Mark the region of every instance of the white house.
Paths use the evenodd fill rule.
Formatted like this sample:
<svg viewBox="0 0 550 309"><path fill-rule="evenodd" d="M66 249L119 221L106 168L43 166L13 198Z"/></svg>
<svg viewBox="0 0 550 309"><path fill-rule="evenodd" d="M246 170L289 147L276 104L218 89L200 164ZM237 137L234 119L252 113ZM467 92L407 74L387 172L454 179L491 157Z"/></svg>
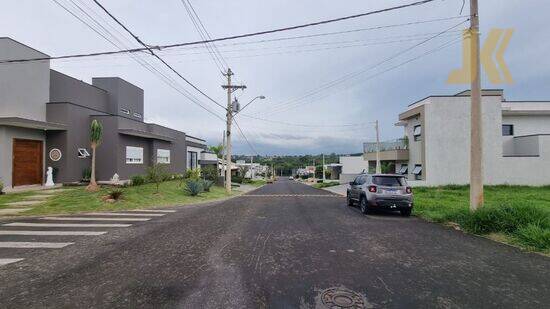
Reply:
<svg viewBox="0 0 550 309"><path fill-rule="evenodd" d="M412 104L400 115L397 125L404 127L405 137L400 146L383 150L380 157L394 162L396 171L407 175L415 184L432 186L451 184L469 184L470 138L470 91L465 91L455 95L443 96L430 96ZM482 142L483 148L484 180L486 184L541 185L550 185L550 101L506 101L501 90L484 90L482 98L483 129ZM365 158L371 160L375 157L375 153L365 151Z"/></svg>

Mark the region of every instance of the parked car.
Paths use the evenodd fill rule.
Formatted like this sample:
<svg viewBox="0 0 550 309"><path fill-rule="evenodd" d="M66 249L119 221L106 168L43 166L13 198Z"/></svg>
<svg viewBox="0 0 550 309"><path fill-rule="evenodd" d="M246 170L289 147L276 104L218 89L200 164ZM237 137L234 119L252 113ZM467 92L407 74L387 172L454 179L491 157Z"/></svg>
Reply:
<svg viewBox="0 0 550 309"><path fill-rule="evenodd" d="M413 195L412 188L407 183L406 179L403 175L383 174L362 174L356 177L354 181L350 182L350 187L347 191L347 202L348 206L352 206L356 203L358 203L362 213L366 214L375 209L382 209L400 211L401 215L406 216L410 216L413 208Z"/></svg>
<svg viewBox="0 0 550 309"><path fill-rule="evenodd" d="M294 180L293 176L291 176L290 175L289 180Z"/></svg>

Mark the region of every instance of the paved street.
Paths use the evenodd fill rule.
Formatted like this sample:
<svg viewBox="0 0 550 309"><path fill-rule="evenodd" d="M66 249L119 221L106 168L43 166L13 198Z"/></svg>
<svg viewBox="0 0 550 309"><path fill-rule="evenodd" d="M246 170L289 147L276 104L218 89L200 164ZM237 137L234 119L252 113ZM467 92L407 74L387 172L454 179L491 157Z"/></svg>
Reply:
<svg viewBox="0 0 550 309"><path fill-rule="evenodd" d="M404 218L396 214L380 214L364 216L355 208L348 208L343 197L288 180L282 180L228 201L173 209L177 212L121 212L117 214L90 214L74 216L69 221L65 217L22 219L0 224L0 259L6 263L0 267L0 308L105 308L323 308L321 294L326 288L339 287L358 293L357 302L368 308L545 308L550 302L550 258L521 252L517 249L414 218ZM37 242L42 244L40 249L32 245Z"/></svg>

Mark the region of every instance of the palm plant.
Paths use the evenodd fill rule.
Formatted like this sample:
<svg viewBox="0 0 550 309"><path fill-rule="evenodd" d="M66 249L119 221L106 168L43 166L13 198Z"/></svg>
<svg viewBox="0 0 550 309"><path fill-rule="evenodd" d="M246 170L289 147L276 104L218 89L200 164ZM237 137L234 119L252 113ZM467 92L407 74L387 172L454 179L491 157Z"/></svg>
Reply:
<svg viewBox="0 0 550 309"><path fill-rule="evenodd" d="M96 167L96 149L99 145L101 141L102 135L102 125L98 121L94 119L91 124L90 131L90 138L92 153L92 164L91 169L90 182L86 189L89 191L98 191L98 186L96 182L96 176L95 174L96 170L95 165Z"/></svg>

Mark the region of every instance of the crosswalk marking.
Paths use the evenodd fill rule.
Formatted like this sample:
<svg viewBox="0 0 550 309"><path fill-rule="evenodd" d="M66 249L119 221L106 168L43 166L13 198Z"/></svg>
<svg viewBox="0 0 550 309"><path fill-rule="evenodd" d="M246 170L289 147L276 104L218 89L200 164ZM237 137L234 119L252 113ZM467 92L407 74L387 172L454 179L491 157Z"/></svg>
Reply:
<svg viewBox="0 0 550 309"><path fill-rule="evenodd" d="M75 243L70 242L62 243L38 242L0 242L0 248L62 248Z"/></svg>
<svg viewBox="0 0 550 309"><path fill-rule="evenodd" d="M132 209L127 211L140 212L151 212L168 213L174 213L177 211L175 210L171 210L153 209Z"/></svg>
<svg viewBox="0 0 550 309"><path fill-rule="evenodd" d="M98 232L94 231L32 231L10 230L0 230L0 235L18 235L41 236L93 236L102 235L108 232L103 231Z"/></svg>
<svg viewBox="0 0 550 309"><path fill-rule="evenodd" d="M24 260L23 258L2 258L4 259L0 259L0 266L9 264L17 262Z"/></svg>
<svg viewBox="0 0 550 309"><path fill-rule="evenodd" d="M116 213L113 212L109 213L86 213L86 215L103 216L134 216L141 217L139 216L148 217L156 217L165 216L165 214L163 213L144 213L146 214L138 213Z"/></svg>
<svg viewBox="0 0 550 309"><path fill-rule="evenodd" d="M31 227L129 227L132 225L130 224L90 224L56 223L33 223L17 222L13 222L15 223L9 223L4 225L4 226L8 226Z"/></svg>
<svg viewBox="0 0 550 309"><path fill-rule="evenodd" d="M43 217L42 220L47 220L68 221L148 221L152 219L150 218L107 218L87 217Z"/></svg>

